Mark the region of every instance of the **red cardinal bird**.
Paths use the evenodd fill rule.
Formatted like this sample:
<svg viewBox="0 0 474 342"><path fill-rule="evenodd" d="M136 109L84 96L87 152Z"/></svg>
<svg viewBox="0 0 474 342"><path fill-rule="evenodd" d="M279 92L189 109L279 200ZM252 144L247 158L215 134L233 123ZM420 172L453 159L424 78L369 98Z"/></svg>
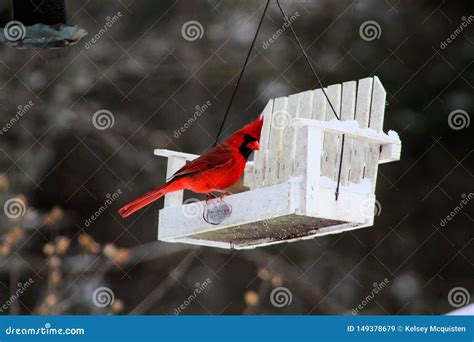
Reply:
<svg viewBox="0 0 474 342"><path fill-rule="evenodd" d="M228 139L224 142L212 148L202 155L184 166L175 173L168 182L137 199L125 205L119 210L119 214L124 218L130 215L160 198L166 194L178 190L187 189L197 193L205 193L209 194L214 191L221 191L229 187L238 181L242 175L248 158L252 152L259 149L259 143L261 130L263 123L263 115L258 118L235 133Z"/></svg>

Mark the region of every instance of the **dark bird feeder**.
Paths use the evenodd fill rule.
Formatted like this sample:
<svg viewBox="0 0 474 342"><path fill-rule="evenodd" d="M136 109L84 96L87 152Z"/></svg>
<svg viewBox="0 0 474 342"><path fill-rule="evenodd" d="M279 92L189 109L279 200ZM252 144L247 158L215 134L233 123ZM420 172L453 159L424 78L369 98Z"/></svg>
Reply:
<svg viewBox="0 0 474 342"><path fill-rule="evenodd" d="M79 26L72 26L67 24L67 20L65 0L12 0L12 14L13 20L6 23L0 33L0 42L18 48L58 48L72 45L76 43L88 33Z"/></svg>

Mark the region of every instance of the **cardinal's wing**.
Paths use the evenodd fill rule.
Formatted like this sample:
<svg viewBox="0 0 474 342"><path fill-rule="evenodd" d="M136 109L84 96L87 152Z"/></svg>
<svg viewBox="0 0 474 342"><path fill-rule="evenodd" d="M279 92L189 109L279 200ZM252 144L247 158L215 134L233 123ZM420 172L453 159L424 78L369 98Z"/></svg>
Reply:
<svg viewBox="0 0 474 342"><path fill-rule="evenodd" d="M174 178L201 172L207 170L217 168L223 168L228 167L232 164L233 156L233 149L226 145L220 145L215 147L214 147L209 150L196 159L188 163L181 168L175 173L171 176L169 180L174 179Z"/></svg>

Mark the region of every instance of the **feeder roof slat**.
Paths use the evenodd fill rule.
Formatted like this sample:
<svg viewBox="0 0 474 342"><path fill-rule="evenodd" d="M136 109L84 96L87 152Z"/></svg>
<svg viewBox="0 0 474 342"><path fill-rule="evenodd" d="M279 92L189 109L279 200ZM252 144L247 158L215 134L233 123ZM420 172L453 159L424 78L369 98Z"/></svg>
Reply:
<svg viewBox="0 0 474 342"><path fill-rule="evenodd" d="M325 132L335 134L344 134L351 138L382 145L387 144L398 143L397 139L389 136L384 133L378 133L372 130L359 128L356 121L349 121L341 122L334 120L328 122L316 120L299 118L292 120L291 124L297 126L308 126L317 127Z"/></svg>

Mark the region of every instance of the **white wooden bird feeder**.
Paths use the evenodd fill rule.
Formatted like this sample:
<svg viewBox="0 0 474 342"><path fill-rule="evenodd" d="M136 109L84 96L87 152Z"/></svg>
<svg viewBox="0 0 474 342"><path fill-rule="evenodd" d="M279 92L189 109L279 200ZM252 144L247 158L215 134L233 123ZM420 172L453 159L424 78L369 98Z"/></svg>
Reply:
<svg viewBox="0 0 474 342"><path fill-rule="evenodd" d="M164 207L159 213L158 239L167 242L177 242L216 247L242 249L312 238L319 236L372 226L378 205L374 196L378 164L400 160L401 142L397 134L391 130L388 134L382 132L386 98L386 93L378 77L372 77L330 86L325 89L331 103L342 120L335 119L321 88L270 100L263 111L264 119L260 143L261 148L247 165L244 176L244 184L250 190L225 197L227 214L220 218L225 218L220 224L211 224L204 218L211 203L201 202L183 203L183 191L166 194ZM197 155L158 149L154 154L168 158L167 178L188 161L195 159ZM339 173L340 153L343 133L345 135L344 150L340 171L340 189L338 199L334 196Z"/></svg>

